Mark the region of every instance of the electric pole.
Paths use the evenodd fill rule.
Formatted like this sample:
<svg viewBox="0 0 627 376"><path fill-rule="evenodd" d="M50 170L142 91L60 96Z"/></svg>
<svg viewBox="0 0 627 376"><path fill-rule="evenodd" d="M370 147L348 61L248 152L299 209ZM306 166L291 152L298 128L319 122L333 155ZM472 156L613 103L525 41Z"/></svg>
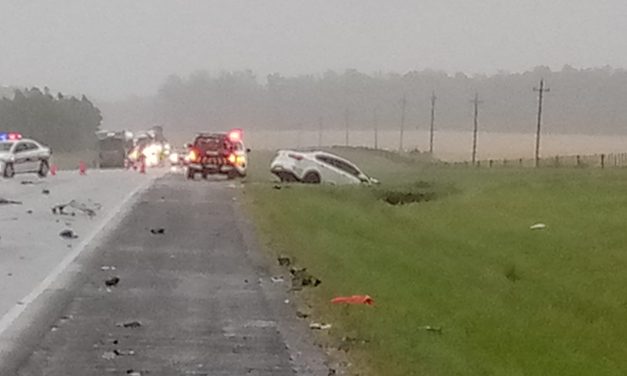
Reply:
<svg viewBox="0 0 627 376"><path fill-rule="evenodd" d="M406 99L406 95L404 95L401 101L401 112L400 133L400 138L399 149L402 153L403 149L404 127L405 119L406 105L407 101Z"/></svg>
<svg viewBox="0 0 627 376"><path fill-rule="evenodd" d="M479 100L479 96L478 93L475 93L475 98L471 101L474 105L474 124L473 133L472 156L472 165L474 166L476 163L477 138L478 130L478 114L479 104L483 102Z"/></svg>
<svg viewBox="0 0 627 376"><path fill-rule="evenodd" d="M347 109L346 107L344 116L345 118L345 146L349 146L349 121L350 115L348 107Z"/></svg>
<svg viewBox="0 0 627 376"><path fill-rule="evenodd" d="M322 147L322 143L323 125L323 118L321 117L319 117L318 122L318 144L319 148Z"/></svg>
<svg viewBox="0 0 627 376"><path fill-rule="evenodd" d="M373 120L374 140L374 149L377 150L378 148L378 110L376 106L373 111Z"/></svg>
<svg viewBox="0 0 627 376"><path fill-rule="evenodd" d="M543 94L550 91L550 88L545 88L543 79L541 79L539 88L534 88L533 90L539 93L538 103L537 126L536 138L535 157L535 168L539 167L540 161L540 148L541 126L542 114L543 98Z"/></svg>
<svg viewBox="0 0 627 376"><path fill-rule="evenodd" d="M435 94L435 91L432 92L431 101L431 109L430 130L430 141L429 154L433 154L434 135L435 113L435 106L437 98Z"/></svg>

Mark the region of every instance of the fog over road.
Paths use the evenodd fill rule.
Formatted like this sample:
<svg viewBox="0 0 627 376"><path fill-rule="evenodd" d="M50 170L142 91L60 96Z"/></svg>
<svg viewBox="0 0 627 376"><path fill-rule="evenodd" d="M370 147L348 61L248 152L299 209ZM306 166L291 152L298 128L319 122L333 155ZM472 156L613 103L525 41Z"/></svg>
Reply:
<svg viewBox="0 0 627 376"><path fill-rule="evenodd" d="M0 375L9 375L215 375L328 375L323 357L304 339L307 335L304 325L286 311L283 293L270 283L245 221L238 208L239 184L221 181L185 181L181 175L170 174L159 179L141 195L126 216L89 252L83 253L25 312L0 338ZM117 285L107 287L104 281L119 277Z"/></svg>

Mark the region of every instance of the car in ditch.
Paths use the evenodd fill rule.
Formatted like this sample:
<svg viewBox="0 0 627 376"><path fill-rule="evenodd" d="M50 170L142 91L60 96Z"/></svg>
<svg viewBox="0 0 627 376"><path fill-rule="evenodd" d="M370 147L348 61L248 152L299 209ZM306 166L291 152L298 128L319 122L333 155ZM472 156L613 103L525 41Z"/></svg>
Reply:
<svg viewBox="0 0 627 376"><path fill-rule="evenodd" d="M209 175L213 175L217 174L226 175L228 179L233 179L246 176L248 161L248 153L250 150L245 147L242 138L242 130L236 129L226 133L201 133L197 135L193 143L188 145L189 152L185 157L186 174L187 178L193 180L198 174L206 179Z"/></svg>
<svg viewBox="0 0 627 376"><path fill-rule="evenodd" d="M270 171L283 182L298 182L310 184L314 184L327 183L339 185L346 184L377 184L378 180L367 175L363 172L353 163L339 156L323 151L309 151L279 150L270 165Z"/></svg>
<svg viewBox="0 0 627 376"><path fill-rule="evenodd" d="M28 173L36 173L41 177L47 177L49 170L49 162L51 155L51 150L47 147L42 145L34 140L22 138L22 134L10 132L0 132L0 173L6 178L12 178L15 174Z"/></svg>

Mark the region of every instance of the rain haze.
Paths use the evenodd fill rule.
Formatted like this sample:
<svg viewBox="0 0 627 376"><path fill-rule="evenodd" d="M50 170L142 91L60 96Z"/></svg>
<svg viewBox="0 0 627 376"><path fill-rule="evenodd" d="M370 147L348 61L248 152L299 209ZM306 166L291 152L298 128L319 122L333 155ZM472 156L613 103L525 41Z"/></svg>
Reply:
<svg viewBox="0 0 627 376"><path fill-rule="evenodd" d="M96 99L120 99L132 95L153 95L167 76L173 74L186 75L200 70L212 73L250 69L261 77L277 72L284 75L317 74L330 69L340 71L351 68L366 73L381 71L402 73L429 68L450 73L495 73L499 71L519 72L541 65L560 70L565 63L581 69L608 65L618 68L627 66L627 47L624 37L627 33L627 3L620 0L587 1L583 0L521 1L511 0L460 1L450 0L428 1L405 0L313 1L291 0L248 1L238 0L221 1L205 0L174 1L154 0L59 0L45 1L23 0L1 0L0 5L0 85L46 86L65 92L87 94Z"/></svg>

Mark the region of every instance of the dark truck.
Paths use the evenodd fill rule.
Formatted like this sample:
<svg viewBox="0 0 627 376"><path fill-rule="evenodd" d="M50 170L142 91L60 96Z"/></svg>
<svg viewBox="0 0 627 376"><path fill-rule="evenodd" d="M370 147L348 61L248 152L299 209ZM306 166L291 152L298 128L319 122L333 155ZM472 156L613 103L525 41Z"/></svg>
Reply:
<svg viewBox="0 0 627 376"><path fill-rule="evenodd" d="M126 166L128 153L133 147L132 135L128 132L124 131L102 131L97 132L98 142L98 164L100 168L122 168Z"/></svg>
<svg viewBox="0 0 627 376"><path fill-rule="evenodd" d="M249 150L245 148L241 136L241 131L232 131L228 133L202 133L197 135L193 144L188 145L189 152L186 158L187 174L187 179L194 179L196 174L200 174L205 180L209 175L218 174L226 175L228 179L232 179L246 176L247 160L247 154Z"/></svg>

